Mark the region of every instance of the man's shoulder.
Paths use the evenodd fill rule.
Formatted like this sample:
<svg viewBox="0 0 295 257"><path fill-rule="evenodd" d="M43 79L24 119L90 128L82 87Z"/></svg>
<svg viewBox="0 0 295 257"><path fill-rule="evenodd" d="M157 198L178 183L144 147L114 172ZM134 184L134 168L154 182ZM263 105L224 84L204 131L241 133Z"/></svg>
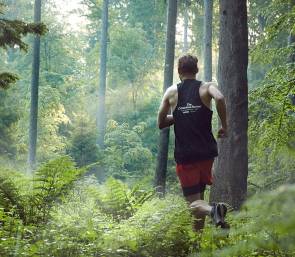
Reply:
<svg viewBox="0 0 295 257"><path fill-rule="evenodd" d="M218 86L217 82L212 81L208 82L206 82L202 81L200 86L204 88L209 88L211 86L218 87Z"/></svg>
<svg viewBox="0 0 295 257"><path fill-rule="evenodd" d="M205 91L208 92L210 87L214 87L217 88L218 86L217 82L210 81L212 82L202 82L200 86L200 91L201 89L204 93Z"/></svg>
<svg viewBox="0 0 295 257"><path fill-rule="evenodd" d="M177 84L173 84L173 85L167 88L166 93L166 94L170 95L170 96L175 94L176 92L177 94Z"/></svg>
<svg viewBox="0 0 295 257"><path fill-rule="evenodd" d="M168 89L168 90L173 91L177 91L177 84L175 84L171 85Z"/></svg>

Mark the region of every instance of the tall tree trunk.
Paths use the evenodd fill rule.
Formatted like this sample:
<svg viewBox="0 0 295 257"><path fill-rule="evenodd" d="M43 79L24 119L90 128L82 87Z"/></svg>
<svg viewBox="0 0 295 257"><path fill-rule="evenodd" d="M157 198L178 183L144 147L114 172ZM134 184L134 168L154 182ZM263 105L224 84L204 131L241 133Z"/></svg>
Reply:
<svg viewBox="0 0 295 257"><path fill-rule="evenodd" d="M289 46L293 46L293 50L289 56L288 61L290 63L295 63L295 45L294 47L295 41L295 33L291 31L288 37L288 44ZM290 5L289 9L290 9L289 11L291 12L295 5L295 0L290 0L289 7ZM292 24L290 24L290 29L292 26Z"/></svg>
<svg viewBox="0 0 295 257"><path fill-rule="evenodd" d="M100 45L100 78L98 94L98 110L97 117L98 139L98 144L100 147L104 147L104 141L106 121L105 104L106 82L106 75L107 53L107 48L108 26L108 14L109 0L104 0L103 3L102 25L102 29Z"/></svg>
<svg viewBox="0 0 295 257"><path fill-rule="evenodd" d="M32 72L31 87L31 97L30 118L29 141L29 155L28 162L30 171L35 170L36 160L37 134L38 110L38 101L39 81L40 59L40 36L36 35L34 39L33 56ZM34 13L34 23L41 23L41 0L35 0Z"/></svg>
<svg viewBox="0 0 295 257"><path fill-rule="evenodd" d="M165 59L164 82L163 91L165 92L168 87L172 85L173 81L173 74L175 51L175 37L176 31L177 9L177 0L169 0L167 10L167 21L166 42ZM165 193L166 175L167 169L168 149L170 128L165 128L160 131L159 143L157 160L157 164L155 178L155 184L157 191L163 194Z"/></svg>
<svg viewBox="0 0 295 257"><path fill-rule="evenodd" d="M188 46L188 25L189 21L188 12L189 7L188 0L184 0L184 33L183 37L184 35L183 42L183 52L184 54L188 52L189 47Z"/></svg>
<svg viewBox="0 0 295 257"><path fill-rule="evenodd" d="M248 164L247 134L248 122L248 89L247 76L248 54L248 39L247 16L247 0L242 0L238 1L234 0L220 0L220 42L219 65L219 85L226 98L228 115L228 138L219 141L219 156L217 160L214 176L215 181L210 196L210 201L223 201L228 203L237 210L246 198L247 188Z"/></svg>
<svg viewBox="0 0 295 257"><path fill-rule="evenodd" d="M213 4L213 0L204 0L204 9L205 13L204 20L204 80L207 81L212 81L212 20Z"/></svg>

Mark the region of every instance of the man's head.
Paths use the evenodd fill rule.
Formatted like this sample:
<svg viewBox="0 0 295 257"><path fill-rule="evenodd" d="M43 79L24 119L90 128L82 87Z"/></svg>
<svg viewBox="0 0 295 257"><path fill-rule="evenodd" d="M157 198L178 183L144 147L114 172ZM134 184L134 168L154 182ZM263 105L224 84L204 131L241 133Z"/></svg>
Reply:
<svg viewBox="0 0 295 257"><path fill-rule="evenodd" d="M179 58L178 63L178 71L180 79L182 80L182 78L186 77L190 78L195 77L198 72L198 61L197 57L188 54Z"/></svg>

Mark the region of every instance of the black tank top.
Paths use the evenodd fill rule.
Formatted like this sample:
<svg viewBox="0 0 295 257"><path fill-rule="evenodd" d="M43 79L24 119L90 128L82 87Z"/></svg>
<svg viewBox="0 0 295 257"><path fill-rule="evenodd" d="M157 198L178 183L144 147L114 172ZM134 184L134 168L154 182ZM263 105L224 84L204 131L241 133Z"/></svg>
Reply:
<svg viewBox="0 0 295 257"><path fill-rule="evenodd" d="M200 160L212 159L218 155L217 144L212 133L212 116L213 112L206 106L202 103L199 92L201 82L194 79L187 79L177 85L178 95L178 102L173 114L174 119L175 145L175 150L174 155L176 163L181 164L188 164Z"/></svg>

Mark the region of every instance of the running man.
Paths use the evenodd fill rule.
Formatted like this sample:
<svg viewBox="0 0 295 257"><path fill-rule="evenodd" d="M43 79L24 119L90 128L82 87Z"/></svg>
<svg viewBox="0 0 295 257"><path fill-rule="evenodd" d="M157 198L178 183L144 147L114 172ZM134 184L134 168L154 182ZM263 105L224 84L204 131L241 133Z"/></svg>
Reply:
<svg viewBox="0 0 295 257"><path fill-rule="evenodd" d="M214 158L218 155L217 144L212 132L212 120L211 99L215 100L217 112L221 121L221 127L218 132L218 138L225 138L227 134L226 107L224 96L216 87L216 83L212 82L207 83L196 80L196 75L198 72L198 60L195 56L189 55L185 55L178 60L178 71L181 82L168 88L163 97L158 116L158 125L160 129L174 125L175 139L175 148L174 155L176 163L176 171L185 197L194 213L196 219L195 230L201 230L204 226L205 216L211 216L216 226L225 227L225 217L227 209L223 203L218 203L211 206L204 200L204 192L207 185L212 185L212 169Z"/></svg>

